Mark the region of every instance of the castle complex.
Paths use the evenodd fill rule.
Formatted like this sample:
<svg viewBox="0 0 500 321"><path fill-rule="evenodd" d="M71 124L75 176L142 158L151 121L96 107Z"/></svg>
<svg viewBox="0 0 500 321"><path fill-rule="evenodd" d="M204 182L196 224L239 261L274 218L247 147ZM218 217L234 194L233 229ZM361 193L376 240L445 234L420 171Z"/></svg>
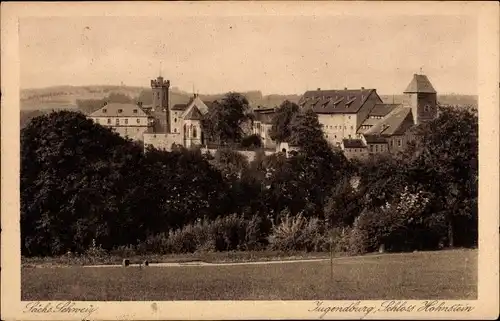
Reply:
<svg viewBox="0 0 500 321"><path fill-rule="evenodd" d="M300 108L310 108L317 114L326 139L334 146L342 149L348 158L363 158L371 154L402 150L413 138L409 130L414 126L437 117L437 94L426 75L414 74L404 93L404 98L402 104L387 104L382 101L375 89L360 89L324 90L306 91L299 101ZM159 149L170 150L173 144L181 145L187 147L206 145L201 125L202 118L209 110L211 103L202 101L196 94L185 104L171 106L169 96L170 80L164 80L161 76L151 81L152 95L152 105L110 103L93 112L89 117L99 124L112 128L122 136L143 141L145 147L149 145ZM261 137L264 147L282 151L283 142L274 142L268 134L276 108L260 108L254 110L254 119L251 132Z"/></svg>

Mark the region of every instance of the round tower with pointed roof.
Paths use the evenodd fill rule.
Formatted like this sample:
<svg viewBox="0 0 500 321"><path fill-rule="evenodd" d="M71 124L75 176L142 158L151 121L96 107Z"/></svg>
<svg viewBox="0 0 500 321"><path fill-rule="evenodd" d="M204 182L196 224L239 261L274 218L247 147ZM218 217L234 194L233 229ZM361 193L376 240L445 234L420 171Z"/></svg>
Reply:
<svg viewBox="0 0 500 321"><path fill-rule="evenodd" d="M403 105L412 109L413 120L416 125L435 119L437 116L437 93L426 75L418 74L414 74L410 83L404 92Z"/></svg>

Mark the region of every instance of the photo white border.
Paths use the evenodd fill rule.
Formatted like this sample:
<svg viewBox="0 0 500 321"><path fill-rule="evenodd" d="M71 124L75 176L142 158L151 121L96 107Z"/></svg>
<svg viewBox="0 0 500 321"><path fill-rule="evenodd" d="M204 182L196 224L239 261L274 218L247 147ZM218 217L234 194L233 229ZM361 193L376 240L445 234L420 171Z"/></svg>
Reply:
<svg viewBox="0 0 500 321"><path fill-rule="evenodd" d="M228 16L251 15L350 15L354 16L399 15L476 15L478 19L478 54L479 138L480 171L479 214L478 300L460 301L443 301L449 304L455 303L467 304L475 308L470 313L414 313L402 312L370 314L366 316L352 313L328 313L324 319L381 319L494 319L498 317L499 291L499 125L499 5L495 2L335 2L197 2L152 3L140 2L37 3L3 3L1 7L1 75L2 108L1 139L2 164L1 171L1 227L1 315L3 320L82 320L82 315L24 313L26 302L21 302L20 274L19 181L19 48L18 25L20 17L136 16L209 15ZM300 319L318 319L321 314L308 312L315 306L314 301L184 301L154 302L86 302L80 302L84 306L92 305L99 309L88 318L100 320L131 319ZM347 305L354 301L324 301L325 305ZM363 305L378 306L384 301L361 301ZM406 302L421 304L423 300Z"/></svg>

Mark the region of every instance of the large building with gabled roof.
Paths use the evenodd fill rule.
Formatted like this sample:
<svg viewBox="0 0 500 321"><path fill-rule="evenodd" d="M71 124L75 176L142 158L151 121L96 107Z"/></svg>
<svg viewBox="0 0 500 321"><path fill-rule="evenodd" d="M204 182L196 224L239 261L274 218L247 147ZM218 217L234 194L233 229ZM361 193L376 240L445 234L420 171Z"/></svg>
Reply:
<svg viewBox="0 0 500 321"><path fill-rule="evenodd" d="M142 140L144 133L153 130L155 122L155 117L147 110L138 105L126 103L105 103L102 107L90 114L89 117L91 119L96 123L112 129L123 137L132 139L133 140Z"/></svg>
<svg viewBox="0 0 500 321"><path fill-rule="evenodd" d="M311 108L318 116L319 121L322 125L325 138L334 146L341 148L349 158L354 157L363 157L373 154L402 150L415 138L411 133L411 129L417 125L437 118L437 93L426 75L415 74L404 91L404 96L402 104L392 104L384 103L377 93L375 89L362 89L325 90L307 91L299 102L301 108Z"/></svg>

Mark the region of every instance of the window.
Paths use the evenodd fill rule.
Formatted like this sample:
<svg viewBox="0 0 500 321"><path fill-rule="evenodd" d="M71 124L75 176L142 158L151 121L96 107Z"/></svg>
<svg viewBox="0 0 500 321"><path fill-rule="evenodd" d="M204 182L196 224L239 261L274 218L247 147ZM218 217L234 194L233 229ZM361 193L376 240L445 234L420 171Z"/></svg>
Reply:
<svg viewBox="0 0 500 321"><path fill-rule="evenodd" d="M337 125L336 124L335 129L337 129Z"/></svg>
<svg viewBox="0 0 500 321"><path fill-rule="evenodd" d="M118 109L118 113L122 113L124 111L122 109Z"/></svg>
<svg viewBox="0 0 500 321"><path fill-rule="evenodd" d="M401 147L402 144L401 139L398 139L398 147Z"/></svg>
<svg viewBox="0 0 500 321"><path fill-rule="evenodd" d="M336 139L337 137L335 134L334 138Z"/></svg>
<svg viewBox="0 0 500 321"><path fill-rule="evenodd" d="M128 124L128 119L125 119L125 124Z"/></svg>
<svg viewBox="0 0 500 321"><path fill-rule="evenodd" d="M424 112L429 112L430 108L430 107L431 106L427 105L425 106L424 107Z"/></svg>
<svg viewBox="0 0 500 321"><path fill-rule="evenodd" d="M99 118L96 118L95 121L98 125L99 123Z"/></svg>
<svg viewBox="0 0 500 321"><path fill-rule="evenodd" d="M390 140L390 146L393 147L394 143L393 145L394 141L392 140Z"/></svg>
<svg viewBox="0 0 500 321"><path fill-rule="evenodd" d="M140 124L140 119L138 117L136 120L137 124Z"/></svg>
<svg viewBox="0 0 500 321"><path fill-rule="evenodd" d="M139 132L139 128L138 127L136 131Z"/></svg>
<svg viewBox="0 0 500 321"><path fill-rule="evenodd" d="M177 133L177 128L174 128L174 133Z"/></svg>
<svg viewBox="0 0 500 321"><path fill-rule="evenodd" d="M353 126L351 126L351 130L353 130Z"/></svg>
<svg viewBox="0 0 500 321"><path fill-rule="evenodd" d="M120 125L120 121L119 118L116 118L116 125Z"/></svg>
<svg viewBox="0 0 500 321"><path fill-rule="evenodd" d="M133 112L135 114L139 111L136 109L134 109Z"/></svg>
<svg viewBox="0 0 500 321"><path fill-rule="evenodd" d="M103 111L103 113L107 113L107 109L105 108L101 111Z"/></svg>
<svg viewBox="0 0 500 321"><path fill-rule="evenodd" d="M351 139L351 135L350 134L348 135L349 139Z"/></svg>
<svg viewBox="0 0 500 321"><path fill-rule="evenodd" d="M177 118L174 118L174 122L176 123L177 122Z"/></svg>
<svg viewBox="0 0 500 321"><path fill-rule="evenodd" d="M373 152L373 145L370 145L370 152Z"/></svg>
<svg viewBox="0 0 500 321"><path fill-rule="evenodd" d="M108 125L109 124L111 124L111 119L109 117L107 120Z"/></svg>
<svg viewBox="0 0 500 321"><path fill-rule="evenodd" d="M344 129L347 129L347 126L344 125Z"/></svg>
<svg viewBox="0 0 500 321"><path fill-rule="evenodd" d="M375 145L375 152L378 152L378 145Z"/></svg>
<svg viewBox="0 0 500 321"><path fill-rule="evenodd" d="M193 138L197 138L197 128L195 127L192 128L193 134Z"/></svg>
<svg viewBox="0 0 500 321"><path fill-rule="evenodd" d="M351 116L349 114L348 119L351 119Z"/></svg>

